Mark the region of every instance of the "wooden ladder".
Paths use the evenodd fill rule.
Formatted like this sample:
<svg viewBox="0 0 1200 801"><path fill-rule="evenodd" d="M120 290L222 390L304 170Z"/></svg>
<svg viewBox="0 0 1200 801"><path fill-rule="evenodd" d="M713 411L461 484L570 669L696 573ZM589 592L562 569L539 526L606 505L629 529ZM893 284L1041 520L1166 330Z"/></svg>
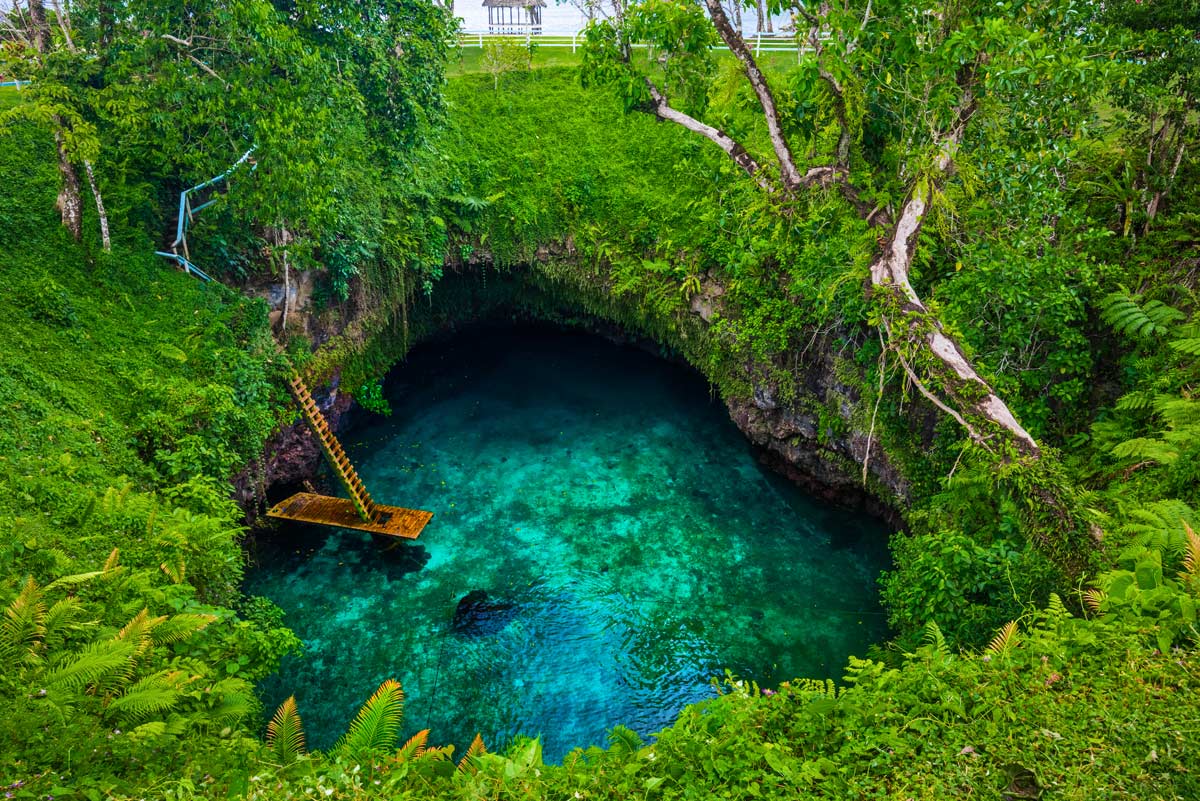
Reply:
<svg viewBox="0 0 1200 801"><path fill-rule="evenodd" d="M376 515L376 505L358 475L339 441L333 433L325 417L313 399L307 387L298 374L293 373L289 380L289 386L309 426L317 437L326 458L340 481L347 491L358 515L365 522L372 522Z"/></svg>

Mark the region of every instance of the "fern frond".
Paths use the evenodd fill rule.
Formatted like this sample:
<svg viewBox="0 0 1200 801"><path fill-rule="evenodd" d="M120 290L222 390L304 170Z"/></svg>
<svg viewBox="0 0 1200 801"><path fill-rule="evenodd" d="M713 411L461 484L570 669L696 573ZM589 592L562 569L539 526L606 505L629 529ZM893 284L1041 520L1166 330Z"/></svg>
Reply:
<svg viewBox="0 0 1200 801"><path fill-rule="evenodd" d="M925 644L933 646L938 653L943 656L950 656L950 651L940 627L933 621L928 621L925 627L922 640Z"/></svg>
<svg viewBox="0 0 1200 801"><path fill-rule="evenodd" d="M999 631L993 638L985 650L988 653L1000 655L1006 654L1009 651L1017 644L1019 632L1016 621L1011 621L1004 626Z"/></svg>
<svg viewBox="0 0 1200 801"><path fill-rule="evenodd" d="M1171 348L1180 353L1193 356L1200 356L1200 338L1186 338L1172 341L1168 343Z"/></svg>
<svg viewBox="0 0 1200 801"><path fill-rule="evenodd" d="M143 656L149 651L153 644L151 633L156 627L167 620L166 616L150 617L148 608L144 607L141 611L130 620L116 635L117 640L128 641L134 644L137 656Z"/></svg>
<svg viewBox="0 0 1200 801"><path fill-rule="evenodd" d="M171 564L165 561L160 564L160 568L171 580L175 584L183 584L186 577L186 564L181 556L175 564Z"/></svg>
<svg viewBox="0 0 1200 801"><path fill-rule="evenodd" d="M643 746L643 742L638 734L624 725L616 725L609 733L608 738L611 746L610 751L619 755L632 755L638 752Z"/></svg>
<svg viewBox="0 0 1200 801"><path fill-rule="evenodd" d="M1184 532L1188 519L1194 519L1195 513L1186 503L1173 499L1166 499L1145 504L1128 511L1128 521L1121 528L1122 533L1133 535L1133 543L1161 550L1173 556L1185 552L1187 545L1187 539Z"/></svg>
<svg viewBox="0 0 1200 801"><path fill-rule="evenodd" d="M47 610L43 624L43 631L44 647L49 649L64 639L67 633L78 630L82 627L77 621L83 610L82 604L75 597L67 597L57 601Z"/></svg>
<svg viewBox="0 0 1200 801"><path fill-rule="evenodd" d="M1115 293L1106 297L1103 302L1102 318L1119 333L1130 337L1143 339L1153 336L1164 336L1173 324L1185 319L1185 314L1157 300L1152 300L1141 303L1141 295L1128 295L1121 293Z"/></svg>
<svg viewBox="0 0 1200 801"><path fill-rule="evenodd" d="M106 561L103 567L104 572L110 572L119 567L119 548L114 547Z"/></svg>
<svg viewBox="0 0 1200 801"><path fill-rule="evenodd" d="M290 696L279 707L268 725L266 741L282 764L289 764L305 751L305 742L302 721L298 713L294 696Z"/></svg>
<svg viewBox="0 0 1200 801"><path fill-rule="evenodd" d="M477 733L466 753L458 765L457 771L461 773L467 773L474 774L478 772L478 767L477 758L487 753L482 739L481 734Z"/></svg>
<svg viewBox="0 0 1200 801"><path fill-rule="evenodd" d="M1110 449L1110 453L1119 458L1140 461L1151 461L1166 465L1170 465L1177 461L1180 455L1180 451L1163 440L1143 437L1138 437L1117 444Z"/></svg>
<svg viewBox="0 0 1200 801"><path fill-rule="evenodd" d="M6 607L3 620L0 620L0 654L5 662L16 661L25 662L33 655L32 650L41 639L44 633L43 623L46 613L46 608L42 599L42 591L31 575L26 581L17 597Z"/></svg>
<svg viewBox="0 0 1200 801"><path fill-rule="evenodd" d="M1093 613L1098 614L1101 610L1102 604L1106 597L1105 593L1098 589L1093 588L1083 591L1083 601L1086 607Z"/></svg>
<svg viewBox="0 0 1200 801"><path fill-rule="evenodd" d="M1200 577L1200 536L1187 522L1183 522L1187 543L1183 563L1183 573L1190 577Z"/></svg>
<svg viewBox="0 0 1200 801"><path fill-rule="evenodd" d="M169 644L184 641L218 619L215 615L205 614L181 613L170 617L152 629L150 635L154 643L160 645Z"/></svg>
<svg viewBox="0 0 1200 801"><path fill-rule="evenodd" d="M219 725L231 725L253 714L258 709L252 694L228 693L222 697L220 704L211 710L210 715Z"/></svg>
<svg viewBox="0 0 1200 801"><path fill-rule="evenodd" d="M1071 617L1071 614L1062 600L1058 593L1052 592L1049 597L1046 610L1048 615L1056 619L1062 619Z"/></svg>
<svg viewBox="0 0 1200 801"><path fill-rule="evenodd" d="M418 758L425 753L430 730L426 729L420 731L411 737L398 749L396 757L398 761L405 761Z"/></svg>
<svg viewBox="0 0 1200 801"><path fill-rule="evenodd" d="M178 702L181 695L179 688L181 676L172 671L145 677L134 684L124 693L110 703L107 709L108 713L128 720L141 720L172 709Z"/></svg>
<svg viewBox="0 0 1200 801"><path fill-rule="evenodd" d="M375 693L362 707L346 733L334 748L354 754L369 751L390 749L393 745L403 716L404 694L399 683L389 678L383 682Z"/></svg>
<svg viewBox="0 0 1200 801"><path fill-rule="evenodd" d="M64 576L57 579L49 584L46 589L51 589L64 586L73 587L85 583L103 575L105 571L92 571L79 574Z"/></svg>
<svg viewBox="0 0 1200 801"><path fill-rule="evenodd" d="M1115 407L1117 410L1140 411L1148 409L1152 406L1155 397L1153 393L1142 391L1133 391L1123 396L1117 400Z"/></svg>
<svg viewBox="0 0 1200 801"><path fill-rule="evenodd" d="M48 688L74 690L115 677L126 677L131 670L135 654L135 647L133 643L119 640L108 640L90 643L71 656L66 662L43 677L43 682Z"/></svg>

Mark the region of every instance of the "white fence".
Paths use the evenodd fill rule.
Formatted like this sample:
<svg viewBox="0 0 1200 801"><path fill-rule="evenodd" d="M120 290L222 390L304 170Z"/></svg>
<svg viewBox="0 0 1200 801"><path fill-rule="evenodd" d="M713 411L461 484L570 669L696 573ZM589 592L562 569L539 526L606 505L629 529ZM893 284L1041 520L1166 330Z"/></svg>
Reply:
<svg viewBox="0 0 1200 801"><path fill-rule="evenodd" d="M584 31L553 31L518 25L505 25L501 31L471 30L460 31L459 42L461 47L481 47L489 40L523 41L526 45L533 44L540 48L569 48L574 53L583 43ZM745 40L757 56L761 53L780 52L794 53L807 52L810 48L807 43L801 43L793 32L780 33L761 33L745 35ZM724 43L710 49L717 50L726 50ZM635 43L634 47L647 47Z"/></svg>

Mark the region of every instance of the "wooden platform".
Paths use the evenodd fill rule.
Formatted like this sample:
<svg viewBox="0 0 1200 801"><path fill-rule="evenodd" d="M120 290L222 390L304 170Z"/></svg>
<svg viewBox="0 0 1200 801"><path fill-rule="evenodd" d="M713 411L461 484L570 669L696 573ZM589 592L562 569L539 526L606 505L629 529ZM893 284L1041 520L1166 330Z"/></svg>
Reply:
<svg viewBox="0 0 1200 801"><path fill-rule="evenodd" d="M269 517L316 524L340 527L407 539L416 539L433 516L432 512L374 504L373 508L375 512L372 522L365 522L359 517L352 500L309 493L298 493L271 508L267 513Z"/></svg>

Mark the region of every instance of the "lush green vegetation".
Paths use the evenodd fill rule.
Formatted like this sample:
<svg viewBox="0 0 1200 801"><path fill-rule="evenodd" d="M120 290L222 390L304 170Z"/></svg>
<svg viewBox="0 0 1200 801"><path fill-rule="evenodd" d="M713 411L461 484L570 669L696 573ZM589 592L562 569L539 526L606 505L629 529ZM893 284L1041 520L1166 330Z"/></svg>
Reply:
<svg viewBox="0 0 1200 801"><path fill-rule="evenodd" d="M835 162L851 181L765 192L709 140L641 111L662 111L643 81L656 81L687 113L719 125L767 166L773 149L759 102L732 57L709 60L713 33L689 6L650 2L627 16L627 30L596 30L581 73L575 66L476 73L470 56L443 87L447 21L432 5L409 1L343 12L321 5L245 1L230 5L70 4L73 19L14 17L3 70L36 79L33 90L3 95L0 165L0 340L0 660L0 693L9 715L0 737L0 781L14 797L613 797L1193 798L1200 794L1197 609L1200 598L1198 359L1196 267L1200 262L1196 108L1200 15L1195 2L953 7L925 16L878 2L867 22L859 5L821 9L825 26L858 33L797 65L773 64L768 74L800 169ZM240 515L228 486L288 414L265 304L172 271L151 254L172 223L177 190L220 171L251 145L259 166L194 227L194 258L231 286L291 270L319 270L319 316L343 333L314 356L313 375L338 370L376 408L375 380L422 333L492 302L546 316L594 315L654 337L690 360L731 400L768 388L781 402L805 405L809 348L833 350L849 408L816 407L827 437L869 429L911 491L884 591L897 639L849 666L842 686L799 680L769 691L729 676L718 699L688 710L650 746L618 727L611 744L546 767L533 741L494 756L478 743L465 758L435 747L437 731L395 749L403 693L384 684L329 754L303 754L303 709L259 710L251 684L297 644L268 602L240 597ZM902 329L910 319L941 326L1042 447L1036 456L1002 445L966 410L964 426L925 403L916 379L953 404L971 400ZM882 292L863 293L888 229L860 206L898 218L917 196L929 201L908 274L924 305L905 316ZM936 166L963 95L963 64L986 65L951 169ZM65 186L84 199L94 172L112 230L106 244L91 201L55 212ZM481 276L481 297L438 293L444 265ZM622 60L622 35L656 42L658 58ZM294 335L289 353L308 360L307 342Z"/></svg>

